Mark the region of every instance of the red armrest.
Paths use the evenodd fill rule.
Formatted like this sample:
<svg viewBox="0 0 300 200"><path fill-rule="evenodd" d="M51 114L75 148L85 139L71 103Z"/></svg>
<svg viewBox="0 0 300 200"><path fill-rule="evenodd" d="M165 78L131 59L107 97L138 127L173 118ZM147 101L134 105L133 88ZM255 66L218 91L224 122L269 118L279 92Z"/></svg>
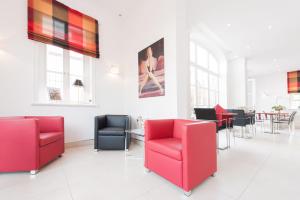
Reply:
<svg viewBox="0 0 300 200"><path fill-rule="evenodd" d="M182 135L182 142L183 148L182 152L183 160L183 187L185 191L189 191L193 188L199 184L199 176L203 180L207 178L207 171L211 169L211 175L215 172L217 167L216 142L216 128L215 123L209 122L202 122L198 123L186 124L186 129Z"/></svg>
<svg viewBox="0 0 300 200"><path fill-rule="evenodd" d="M169 120L146 120L145 123L145 141L148 141L153 139L157 139L173 137L174 122L175 121L171 119Z"/></svg>
<svg viewBox="0 0 300 200"><path fill-rule="evenodd" d="M0 119L0 171L12 171L21 169L25 171L28 170L34 170L38 169L39 161L39 134L38 121L34 119Z"/></svg>
<svg viewBox="0 0 300 200"><path fill-rule="evenodd" d="M30 119L36 119L39 121L39 125L40 131L41 133L58 132L64 132L64 117L54 116L45 116L41 117L37 116L28 116L25 118Z"/></svg>

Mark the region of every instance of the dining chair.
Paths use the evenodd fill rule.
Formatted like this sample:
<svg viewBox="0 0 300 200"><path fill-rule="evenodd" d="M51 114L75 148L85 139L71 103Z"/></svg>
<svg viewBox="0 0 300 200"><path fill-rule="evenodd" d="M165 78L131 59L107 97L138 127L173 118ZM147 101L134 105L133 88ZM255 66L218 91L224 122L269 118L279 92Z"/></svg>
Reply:
<svg viewBox="0 0 300 200"><path fill-rule="evenodd" d="M240 137L248 139L252 137L248 137L250 136L245 137L246 127L250 125L251 127L252 125L252 134L254 137L253 126L253 115L247 115L244 110L240 109L228 109L227 111L231 113L235 113L237 114L233 119L233 126L236 126L241 127L242 131L242 136ZM234 136L235 137L236 137L235 133Z"/></svg>
<svg viewBox="0 0 300 200"><path fill-rule="evenodd" d="M195 116L196 114L196 119L199 120L212 121L216 123L217 145L218 149L219 150L224 150L230 148L230 136L227 129L228 128L227 119L218 120L217 117L216 110L213 108L194 108ZM219 136L219 131L226 129L226 138L227 146L224 148L220 148L219 145L219 140L220 134Z"/></svg>
<svg viewBox="0 0 300 200"><path fill-rule="evenodd" d="M256 113L255 116L255 121L256 123L260 123L261 127L261 131L264 132L264 129L265 119L262 113ZM255 126L255 132L256 130L256 124Z"/></svg>
<svg viewBox="0 0 300 200"><path fill-rule="evenodd" d="M281 118L279 116L278 119L274 120L274 122L272 123L276 124L276 128L278 132L279 131L280 125L280 124L284 124L288 125L289 131L290 133L294 124L295 115L298 113L295 111L294 110L288 118L279 119Z"/></svg>

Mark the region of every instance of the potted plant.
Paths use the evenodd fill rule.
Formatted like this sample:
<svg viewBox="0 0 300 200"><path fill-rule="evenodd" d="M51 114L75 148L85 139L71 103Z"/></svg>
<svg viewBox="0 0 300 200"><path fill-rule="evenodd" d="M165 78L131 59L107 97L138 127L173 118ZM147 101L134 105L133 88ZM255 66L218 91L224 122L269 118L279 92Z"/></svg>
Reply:
<svg viewBox="0 0 300 200"><path fill-rule="evenodd" d="M272 107L273 111L274 109L275 111L280 113L281 111L285 109L285 107L281 105L276 105Z"/></svg>

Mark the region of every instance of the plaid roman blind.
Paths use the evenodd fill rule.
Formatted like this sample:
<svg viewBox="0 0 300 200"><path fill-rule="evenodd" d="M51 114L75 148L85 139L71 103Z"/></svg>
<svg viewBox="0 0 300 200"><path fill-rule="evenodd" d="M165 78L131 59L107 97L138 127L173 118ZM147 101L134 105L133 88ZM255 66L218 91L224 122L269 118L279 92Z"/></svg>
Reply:
<svg viewBox="0 0 300 200"><path fill-rule="evenodd" d="M63 4L55 0L28 0L28 38L37 41L58 46L67 49L71 50L90 56L97 58L100 56L99 49L99 45L98 22L97 20L82 13L70 8Z"/></svg>
<svg viewBox="0 0 300 200"><path fill-rule="evenodd" d="M300 93L300 71L292 71L294 72L289 72L287 73L288 85L288 93Z"/></svg>

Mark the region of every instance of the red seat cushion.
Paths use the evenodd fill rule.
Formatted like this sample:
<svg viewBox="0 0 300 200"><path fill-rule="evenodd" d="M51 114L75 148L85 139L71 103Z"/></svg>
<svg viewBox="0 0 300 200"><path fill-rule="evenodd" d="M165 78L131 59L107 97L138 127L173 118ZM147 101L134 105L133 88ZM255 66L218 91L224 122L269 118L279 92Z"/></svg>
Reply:
<svg viewBox="0 0 300 200"><path fill-rule="evenodd" d="M164 155L180 161L182 161L182 143L180 139L172 138L166 138L168 139L163 139L151 140L147 143L150 150L160 153Z"/></svg>
<svg viewBox="0 0 300 200"><path fill-rule="evenodd" d="M227 111L222 107L218 104L215 106L215 110L217 115L217 120L219 120L218 125L219 127L223 125L223 121L222 123L223 118L222 113L227 113Z"/></svg>
<svg viewBox="0 0 300 200"><path fill-rule="evenodd" d="M40 146L44 146L51 143L55 142L60 139L64 138L64 136L63 132L55 132L51 133L40 133Z"/></svg>

